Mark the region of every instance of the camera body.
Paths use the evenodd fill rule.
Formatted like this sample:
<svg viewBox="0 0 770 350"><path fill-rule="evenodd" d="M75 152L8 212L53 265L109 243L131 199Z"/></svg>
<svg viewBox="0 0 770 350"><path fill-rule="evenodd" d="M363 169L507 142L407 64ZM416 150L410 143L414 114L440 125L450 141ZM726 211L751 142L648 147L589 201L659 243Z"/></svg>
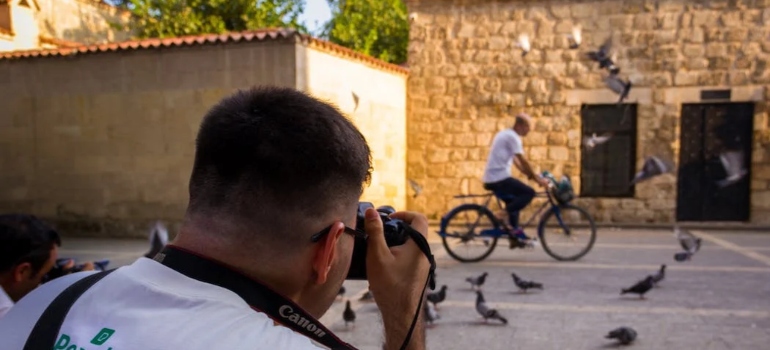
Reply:
<svg viewBox="0 0 770 350"><path fill-rule="evenodd" d="M380 206L377 210L383 223L385 241L389 247L403 245L409 237L407 230L408 224L401 220L391 218L388 216L396 211L392 206ZM366 239L356 237L354 244L354 248L351 260L351 265L346 279L353 280L367 280L366 267L366 263L367 243ZM373 204L369 202L360 202L358 208L355 230L365 233L365 213L368 208L374 208Z"/></svg>

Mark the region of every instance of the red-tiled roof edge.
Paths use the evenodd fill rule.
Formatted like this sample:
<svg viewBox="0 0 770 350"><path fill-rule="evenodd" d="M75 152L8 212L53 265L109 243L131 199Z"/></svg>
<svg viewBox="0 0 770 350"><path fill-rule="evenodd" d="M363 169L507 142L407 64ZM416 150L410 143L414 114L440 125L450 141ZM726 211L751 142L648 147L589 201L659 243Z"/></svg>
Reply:
<svg viewBox="0 0 770 350"><path fill-rule="evenodd" d="M120 51L128 50L186 46L201 44L208 44L247 41L284 40L294 40L308 47L371 65L384 70L408 75L408 69L401 66L389 63L336 44L301 33L293 29L279 28L268 28L257 30L216 34L208 34L168 38L158 38L99 44L84 45L73 47L62 47L54 49L41 49L18 51L0 52L0 61L5 60L47 57L60 57L101 52Z"/></svg>

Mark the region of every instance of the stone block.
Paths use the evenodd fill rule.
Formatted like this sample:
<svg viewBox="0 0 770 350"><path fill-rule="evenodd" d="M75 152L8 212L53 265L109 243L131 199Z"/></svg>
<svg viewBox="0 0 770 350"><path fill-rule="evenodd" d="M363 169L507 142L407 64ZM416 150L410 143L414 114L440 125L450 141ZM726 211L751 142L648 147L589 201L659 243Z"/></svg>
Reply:
<svg viewBox="0 0 770 350"><path fill-rule="evenodd" d="M552 16L558 19L565 19L570 18L572 14L570 5L566 3L560 4L554 4L548 7Z"/></svg>
<svg viewBox="0 0 770 350"><path fill-rule="evenodd" d="M770 209L770 191L758 191L752 192L751 199L751 204L752 208L766 209Z"/></svg>
<svg viewBox="0 0 770 350"><path fill-rule="evenodd" d="M560 161L565 161L569 159L569 150L567 147L559 146L552 146L548 148L548 158L549 160Z"/></svg>
<svg viewBox="0 0 770 350"><path fill-rule="evenodd" d="M698 82L699 74L695 72L680 71L675 74L674 80L674 86L689 86L696 85Z"/></svg>
<svg viewBox="0 0 770 350"><path fill-rule="evenodd" d="M657 28L665 30L671 30L675 29L679 27L680 20L682 14L673 12L671 13L661 13L656 16L656 24Z"/></svg>
<svg viewBox="0 0 770 350"><path fill-rule="evenodd" d="M502 50L506 49L510 47L510 42L508 39L501 37L497 36L493 36L488 39L489 41L488 45L489 50Z"/></svg>
<svg viewBox="0 0 770 350"><path fill-rule="evenodd" d="M648 13L642 13L644 14L639 14L633 17L633 25L634 29L640 31L651 30L655 29L656 25L656 20L655 15Z"/></svg>
<svg viewBox="0 0 770 350"><path fill-rule="evenodd" d="M588 18L595 17L597 14L598 8L595 4L589 3L571 3L571 9L572 17L580 19L584 18Z"/></svg>
<svg viewBox="0 0 770 350"><path fill-rule="evenodd" d="M700 70L708 68L709 62L709 60L701 56L701 57L692 58L685 61L684 64L684 68L691 71L696 70Z"/></svg>
<svg viewBox="0 0 770 350"><path fill-rule="evenodd" d="M692 27L706 27L713 26L718 20L719 16L719 12L710 10L701 10L692 12Z"/></svg>
<svg viewBox="0 0 770 350"><path fill-rule="evenodd" d="M705 53L705 49L703 45L699 44L685 44L682 50L683 55L688 58L693 58L702 57Z"/></svg>

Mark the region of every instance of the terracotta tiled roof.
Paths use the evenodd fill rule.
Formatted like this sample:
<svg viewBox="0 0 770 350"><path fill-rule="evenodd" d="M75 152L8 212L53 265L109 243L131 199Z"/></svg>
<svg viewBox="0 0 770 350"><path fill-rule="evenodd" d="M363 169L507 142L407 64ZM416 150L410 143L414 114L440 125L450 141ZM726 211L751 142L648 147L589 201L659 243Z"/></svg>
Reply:
<svg viewBox="0 0 770 350"><path fill-rule="evenodd" d="M108 52L200 45L239 42L245 42L275 40L295 40L309 47L374 66L381 69L404 74L408 74L408 69L398 65L388 63L330 42L302 34L293 29L284 29L278 28L220 34L210 34L158 39L145 39L111 43L84 45L73 47L62 47L55 49L44 49L4 52L0 52L0 60L22 59L46 57L59 57L81 55L103 52Z"/></svg>

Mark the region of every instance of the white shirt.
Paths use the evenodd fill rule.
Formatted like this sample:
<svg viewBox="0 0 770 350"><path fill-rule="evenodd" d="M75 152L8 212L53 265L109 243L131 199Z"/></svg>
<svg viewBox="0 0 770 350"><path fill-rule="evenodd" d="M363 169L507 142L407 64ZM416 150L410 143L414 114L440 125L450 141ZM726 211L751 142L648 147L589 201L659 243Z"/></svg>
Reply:
<svg viewBox="0 0 770 350"><path fill-rule="evenodd" d="M523 146L521 138L513 129L508 128L497 133L493 140L482 181L485 183L491 183L500 181L511 176L511 169L513 162L514 155L523 153Z"/></svg>
<svg viewBox="0 0 770 350"><path fill-rule="evenodd" d="M0 319L2 319L6 313L8 313L10 309L14 306L14 302L13 301L7 294L2 287L1 285L0 287Z"/></svg>
<svg viewBox="0 0 770 350"><path fill-rule="evenodd" d="M128 349L166 350L179 349L226 349L230 350L249 349L319 349L306 337L280 325L276 326L267 315L255 311L234 293L226 289L189 278L151 259L141 258L132 264L112 272L84 293L74 304L66 317L57 337L57 348L96 348L92 340L104 340L98 348L119 350ZM46 307L61 291L77 280L95 272L81 272L55 279L41 286L20 300L12 310L0 322L0 335L3 350L22 350L31 330Z"/></svg>

